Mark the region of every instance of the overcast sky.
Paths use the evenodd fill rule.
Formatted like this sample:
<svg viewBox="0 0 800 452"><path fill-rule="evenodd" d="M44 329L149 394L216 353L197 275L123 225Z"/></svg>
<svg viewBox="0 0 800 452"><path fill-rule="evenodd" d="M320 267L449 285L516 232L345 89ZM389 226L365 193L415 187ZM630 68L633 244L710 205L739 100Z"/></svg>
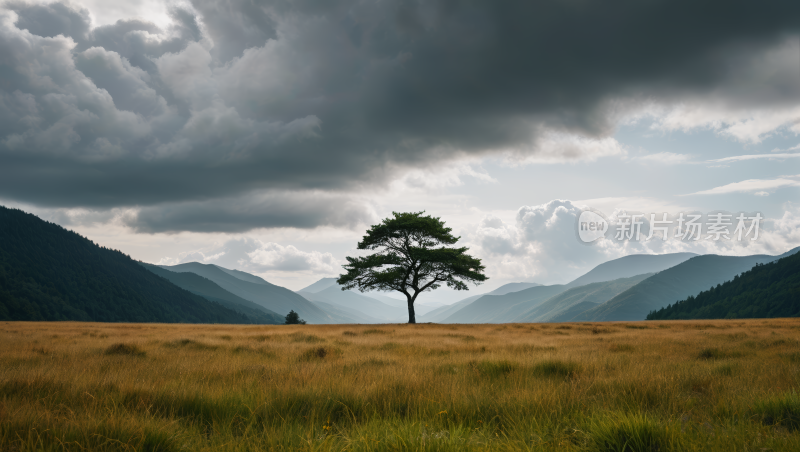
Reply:
<svg viewBox="0 0 800 452"><path fill-rule="evenodd" d="M727 254L782 253L800 243L800 2L779 1L497 1L493 2L429 1L90 1L5 3L0 13L0 204L23 208L146 262L166 264L197 261L248 271L295 290L338 272L368 226L396 211L425 211L445 220L487 267L487 290L511 281L566 282L601 262L628 254L686 251ZM765 216L759 239L741 241L600 241L589 247L576 238L576 215L589 206L615 221L622 213L743 212Z"/></svg>

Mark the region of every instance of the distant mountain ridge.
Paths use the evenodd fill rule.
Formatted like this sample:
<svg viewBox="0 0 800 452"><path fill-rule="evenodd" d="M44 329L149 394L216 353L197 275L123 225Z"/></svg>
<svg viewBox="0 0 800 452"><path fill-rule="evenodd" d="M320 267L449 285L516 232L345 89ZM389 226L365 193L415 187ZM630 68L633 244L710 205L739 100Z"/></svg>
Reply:
<svg viewBox="0 0 800 452"><path fill-rule="evenodd" d="M212 281L228 292L284 316L294 309L302 318L310 323L333 323L334 319L322 310L301 296L288 289L270 283L253 275L238 273L234 270L223 269L215 265L192 262L171 266L159 266L164 269L175 272L189 272L197 274Z"/></svg>
<svg viewBox="0 0 800 452"><path fill-rule="evenodd" d="M177 286L202 297L221 304L233 310L247 315L260 323L275 324L283 324L285 317L254 303L237 296L223 289L212 281L194 273L188 272L179 273L167 270L153 264L139 263L152 272L168 280Z"/></svg>
<svg viewBox="0 0 800 452"><path fill-rule="evenodd" d="M675 266L691 258L698 256L696 253L671 253L667 254L637 254L624 256L598 265L585 274L567 284L568 287L577 287L592 283L610 281L622 278L626 278L649 273L655 273Z"/></svg>
<svg viewBox="0 0 800 452"><path fill-rule="evenodd" d="M650 320L693 319L754 318L789 317L800 317L800 253L796 253L765 264L758 264L748 271L734 277L733 279L659 310L649 313L645 319Z"/></svg>
<svg viewBox="0 0 800 452"><path fill-rule="evenodd" d="M651 311L656 310L734 278L738 274L749 270L757 264L767 263L796 253L800 247L778 256L760 255L738 256L703 255L694 257L675 266L654 275L603 304L586 311L577 317L577 321L612 321L643 320Z"/></svg>
<svg viewBox="0 0 800 452"><path fill-rule="evenodd" d="M152 273L123 253L98 246L91 241L58 225L44 221L34 215L0 206L0 320L64 320L118 322L217 323L256 323L250 317L187 291Z"/></svg>

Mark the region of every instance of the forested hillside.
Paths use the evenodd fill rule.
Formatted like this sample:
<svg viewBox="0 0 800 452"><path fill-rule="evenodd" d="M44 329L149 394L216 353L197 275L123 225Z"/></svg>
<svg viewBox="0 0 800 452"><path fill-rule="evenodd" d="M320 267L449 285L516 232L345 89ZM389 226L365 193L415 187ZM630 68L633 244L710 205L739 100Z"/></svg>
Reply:
<svg viewBox="0 0 800 452"><path fill-rule="evenodd" d="M800 317L800 253L766 264L758 264L750 270L734 277L733 280L721 284L662 309L652 312L647 316L647 320L684 319L762 318L775 317Z"/></svg>
<svg viewBox="0 0 800 452"><path fill-rule="evenodd" d="M180 288L150 272L122 252L101 247L80 235L17 209L11 209L0 206L0 320L70 320L116 322L252 323L250 318Z"/></svg>

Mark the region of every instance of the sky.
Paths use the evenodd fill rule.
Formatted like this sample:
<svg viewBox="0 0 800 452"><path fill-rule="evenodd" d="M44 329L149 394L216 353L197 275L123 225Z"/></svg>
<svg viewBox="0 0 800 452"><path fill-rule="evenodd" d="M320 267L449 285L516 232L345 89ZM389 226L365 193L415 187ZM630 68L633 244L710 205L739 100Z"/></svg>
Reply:
<svg viewBox="0 0 800 452"><path fill-rule="evenodd" d="M780 254L800 244L800 2L586 0L482 2L454 1L115 1L65 1L5 2L0 9L0 204L29 211L142 261L165 265L196 261L247 271L294 290L339 273L368 227L395 212L422 211L441 218L486 267L488 283L474 290L487 291L509 282L565 283L607 260L638 253ZM616 228L632 213L675 220L683 213L761 216L759 238L680 240L670 231L664 240L615 240L614 232L588 245L577 238L577 219L586 208L597 211ZM449 303L468 295L441 290L427 298Z"/></svg>

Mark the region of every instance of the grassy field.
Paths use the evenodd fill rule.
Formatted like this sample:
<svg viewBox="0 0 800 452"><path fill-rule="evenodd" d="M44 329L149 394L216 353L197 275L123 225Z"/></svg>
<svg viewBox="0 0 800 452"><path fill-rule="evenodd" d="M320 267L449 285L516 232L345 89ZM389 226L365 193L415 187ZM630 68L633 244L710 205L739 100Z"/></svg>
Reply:
<svg viewBox="0 0 800 452"><path fill-rule="evenodd" d="M434 325L238 326L68 323L0 323L0 450L535 450L754 450L800 450L800 319L763 320L481 325Z"/></svg>

